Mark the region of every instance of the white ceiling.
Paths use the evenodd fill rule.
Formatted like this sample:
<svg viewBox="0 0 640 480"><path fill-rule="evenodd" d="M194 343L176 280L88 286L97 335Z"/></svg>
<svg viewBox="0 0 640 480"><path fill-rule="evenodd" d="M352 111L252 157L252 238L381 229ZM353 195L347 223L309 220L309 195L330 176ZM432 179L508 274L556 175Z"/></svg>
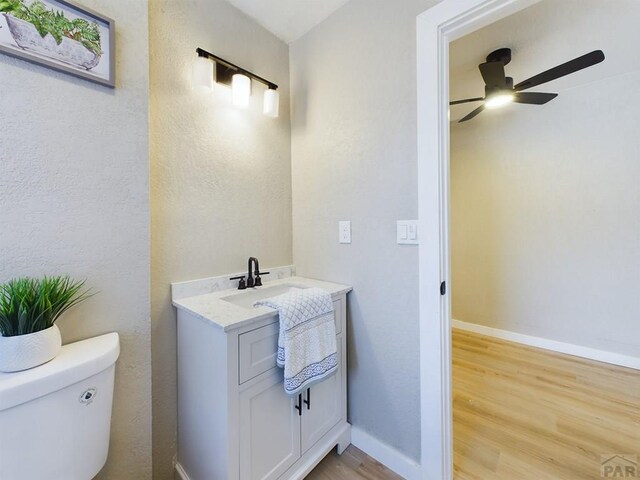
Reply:
<svg viewBox="0 0 640 480"><path fill-rule="evenodd" d="M554 103L563 101L562 91L593 84L593 88L607 88L604 79L629 72L640 68L640 56L637 52L640 36L637 21L640 16L640 2L636 0L616 0L614 8L609 0L545 0L535 5L453 42L450 47L450 100L484 96L484 84L477 67L484 62L488 53L498 48L507 47L512 48L512 61L506 68L506 75L514 78L515 84L536 74L596 49L603 50L606 58L604 62L566 77L531 89L531 91L559 93ZM451 106L450 119L455 122L481 104L470 103L465 105ZM545 106L517 105L513 104L490 114L515 114L530 108L545 108ZM468 126L478 119L460 125Z"/></svg>
<svg viewBox="0 0 640 480"><path fill-rule="evenodd" d="M301 37L345 4L349 0L226 0L245 13L285 42L289 44Z"/></svg>

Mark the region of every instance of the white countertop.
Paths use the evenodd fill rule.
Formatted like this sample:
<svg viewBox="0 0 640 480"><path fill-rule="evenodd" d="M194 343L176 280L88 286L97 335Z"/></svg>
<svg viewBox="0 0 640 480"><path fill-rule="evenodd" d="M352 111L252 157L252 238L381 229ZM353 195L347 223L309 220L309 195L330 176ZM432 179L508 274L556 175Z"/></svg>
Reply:
<svg viewBox="0 0 640 480"><path fill-rule="evenodd" d="M351 291L352 287L340 284L295 276L270 281L265 281L262 287L249 288L244 290L232 289L227 289L179 299L174 298L172 303L177 308L190 313L226 331L239 328L248 324L277 315L276 311L265 306L248 308L236 305L221 298L240 295L275 286L283 285L300 286L304 288L316 287L325 290L333 296L337 296Z"/></svg>

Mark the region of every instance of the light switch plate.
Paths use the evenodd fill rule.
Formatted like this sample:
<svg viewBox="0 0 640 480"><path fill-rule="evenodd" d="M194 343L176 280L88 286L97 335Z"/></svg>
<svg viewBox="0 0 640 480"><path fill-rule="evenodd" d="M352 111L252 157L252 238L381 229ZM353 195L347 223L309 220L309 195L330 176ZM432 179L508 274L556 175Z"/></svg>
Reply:
<svg viewBox="0 0 640 480"><path fill-rule="evenodd" d="M419 224L418 220L398 220L397 223L397 244L410 244L414 245L419 243L419 230L418 226Z"/></svg>
<svg viewBox="0 0 640 480"><path fill-rule="evenodd" d="M339 221L339 243L344 244L351 244L351 221Z"/></svg>

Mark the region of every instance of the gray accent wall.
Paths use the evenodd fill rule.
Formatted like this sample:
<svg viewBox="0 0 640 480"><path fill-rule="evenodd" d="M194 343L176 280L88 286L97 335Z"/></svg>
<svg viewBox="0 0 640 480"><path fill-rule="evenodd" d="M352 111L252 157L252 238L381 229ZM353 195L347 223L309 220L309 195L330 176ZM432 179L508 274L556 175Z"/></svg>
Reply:
<svg viewBox="0 0 640 480"><path fill-rule="evenodd" d="M84 279L97 295L67 313L59 322L64 344L114 331L120 333L121 353L117 364L110 450L106 466L96 479L151 479L151 381L149 279L148 68L147 1L81 0L84 5L114 19L117 31L116 47L117 75L116 90L0 54L0 84L2 88L0 157L0 283L14 277L68 274L77 279Z"/></svg>
<svg viewBox="0 0 640 480"><path fill-rule="evenodd" d="M396 220L417 218L416 89L416 17L436 1L352 0L291 46L293 222L293 258L300 275L351 284L354 288L349 301L349 419L353 425L418 462L420 454L419 350L417 246L396 245ZM352 245L338 245L338 224L340 220L352 220Z"/></svg>

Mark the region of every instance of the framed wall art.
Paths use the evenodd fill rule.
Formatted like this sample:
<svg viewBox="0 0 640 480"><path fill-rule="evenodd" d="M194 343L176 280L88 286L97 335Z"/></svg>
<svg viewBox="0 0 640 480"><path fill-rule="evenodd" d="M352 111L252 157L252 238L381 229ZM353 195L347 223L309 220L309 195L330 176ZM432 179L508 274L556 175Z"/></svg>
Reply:
<svg viewBox="0 0 640 480"><path fill-rule="evenodd" d="M25 60L111 87L115 87L115 24L113 20L68 0L0 0L0 52Z"/></svg>

